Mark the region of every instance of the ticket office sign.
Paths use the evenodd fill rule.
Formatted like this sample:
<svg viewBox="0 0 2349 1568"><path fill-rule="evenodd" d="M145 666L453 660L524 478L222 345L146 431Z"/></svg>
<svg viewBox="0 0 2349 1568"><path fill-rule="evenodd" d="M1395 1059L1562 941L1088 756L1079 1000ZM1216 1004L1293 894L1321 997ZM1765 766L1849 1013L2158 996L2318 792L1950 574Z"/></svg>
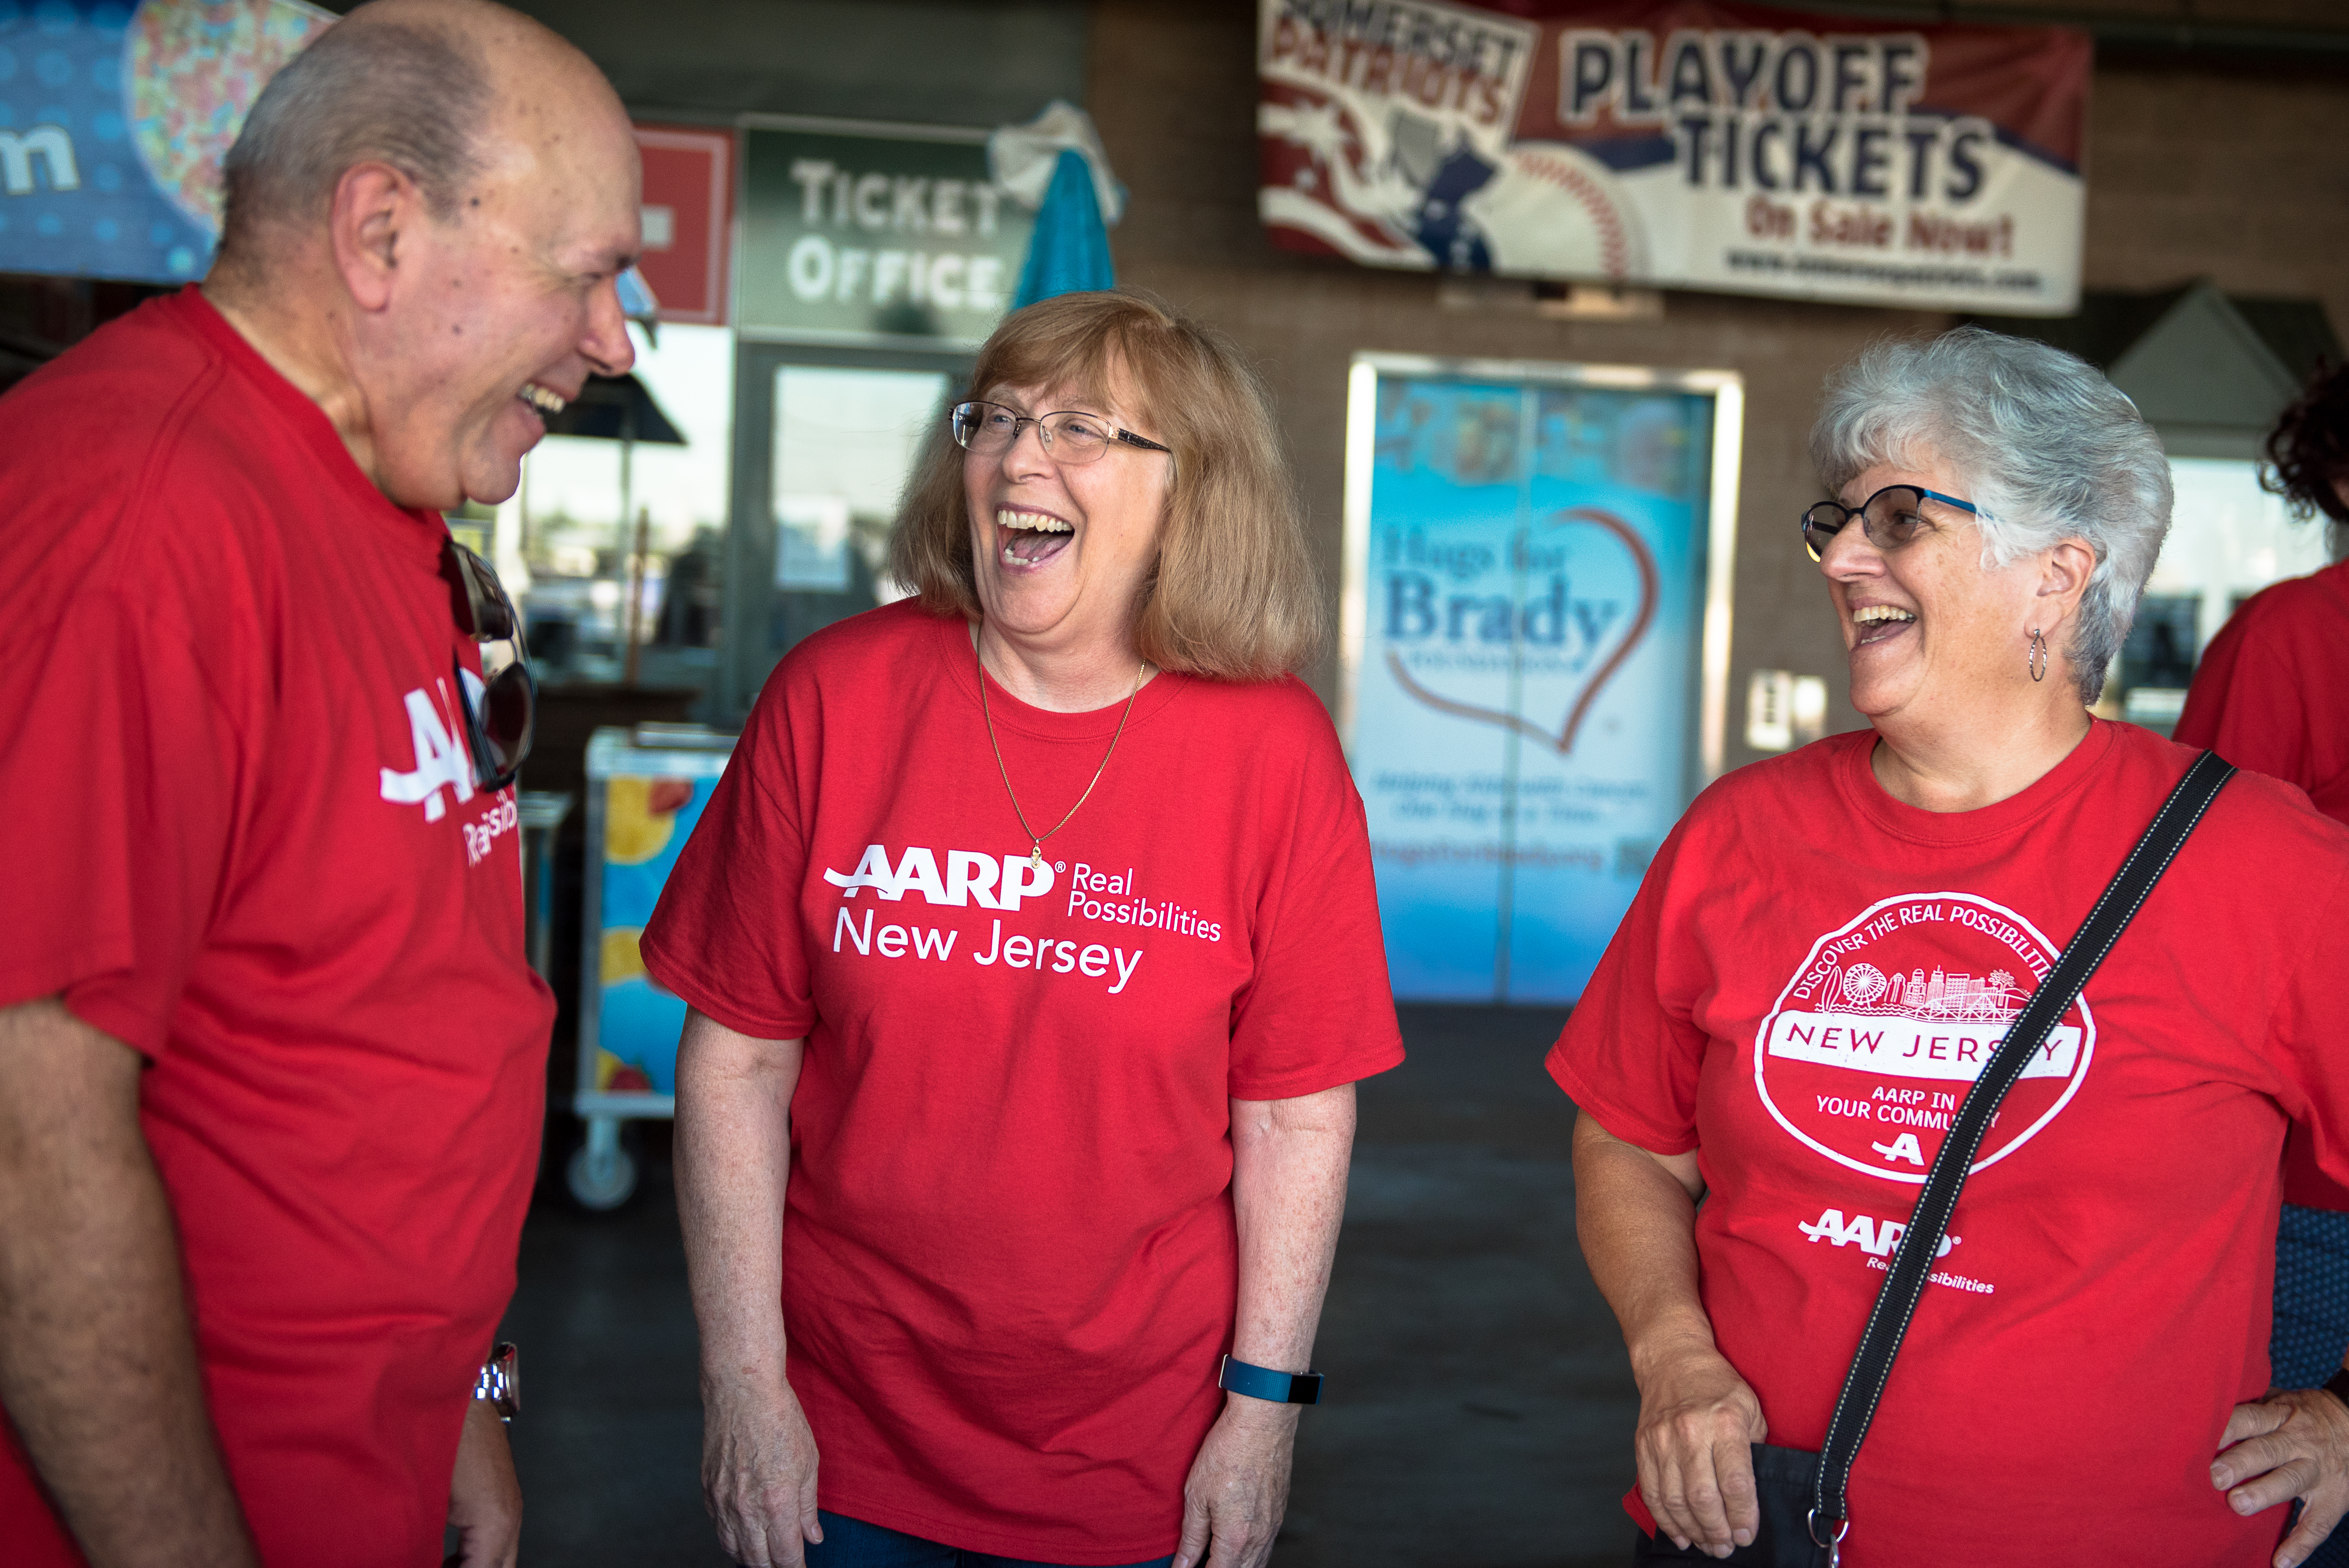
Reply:
<svg viewBox="0 0 2349 1568"><path fill-rule="evenodd" d="M1660 844L1698 785L1720 769L1741 387L1733 375L1462 363L1359 356L1350 407L1343 724L1352 771L1365 803L1394 992L1409 999L1559 1003L1578 998Z"/></svg>
<svg viewBox="0 0 2349 1568"><path fill-rule="evenodd" d="M744 133L745 201L736 321L753 335L812 342L971 346L983 341L1010 305L1035 218L991 180L983 131L844 128L837 121L809 129L760 122Z"/></svg>
<svg viewBox="0 0 2349 1568"><path fill-rule="evenodd" d="M1415 0L1260 0L1259 211L1275 243L1370 264L1590 280L1912 306L2061 315L2077 308L2085 202L2081 163L2093 45L2078 30L1868 22L1702 0L1535 0L1506 11Z"/></svg>

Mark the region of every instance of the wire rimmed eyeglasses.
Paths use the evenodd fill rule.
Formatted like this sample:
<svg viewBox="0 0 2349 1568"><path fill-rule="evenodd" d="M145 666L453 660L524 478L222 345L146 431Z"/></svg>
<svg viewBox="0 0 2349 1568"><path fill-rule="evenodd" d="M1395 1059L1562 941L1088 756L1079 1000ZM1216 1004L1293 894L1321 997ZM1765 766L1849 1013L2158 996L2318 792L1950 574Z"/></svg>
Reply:
<svg viewBox="0 0 2349 1568"><path fill-rule="evenodd" d="M1172 454L1171 448L1115 426L1098 415L1069 409L1029 417L1005 406L983 400L970 400L954 406L949 416L953 437L960 446L980 457L997 456L1010 449L1027 426L1036 426L1045 454L1062 464L1081 464L1095 460L1114 442L1143 449Z"/></svg>
<svg viewBox="0 0 2349 1568"><path fill-rule="evenodd" d="M512 785L533 745L536 682L529 665L521 616L489 563L451 536L444 541L442 575L452 590L452 608L460 628L478 644L482 673L477 676L454 655L456 689L461 694L476 786L492 793Z"/></svg>
<svg viewBox="0 0 2349 1568"><path fill-rule="evenodd" d="M1931 521L1921 513L1923 502L1930 500L1953 507L1977 517L1987 516L1972 502L1919 486L1899 483L1878 490L1856 509L1830 500L1815 503L1802 514L1801 528L1806 547L1813 562L1822 561L1827 543L1854 518L1860 519L1865 538L1879 551L1890 552L1907 546Z"/></svg>

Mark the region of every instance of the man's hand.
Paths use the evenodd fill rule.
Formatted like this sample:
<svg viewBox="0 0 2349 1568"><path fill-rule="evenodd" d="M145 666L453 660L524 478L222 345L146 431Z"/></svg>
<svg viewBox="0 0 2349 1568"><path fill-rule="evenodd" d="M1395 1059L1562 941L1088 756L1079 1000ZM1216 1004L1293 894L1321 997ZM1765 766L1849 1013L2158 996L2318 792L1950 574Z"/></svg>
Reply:
<svg viewBox="0 0 2349 1568"><path fill-rule="evenodd" d="M1172 1568L1263 1568L1286 1511L1299 1408L1233 1395L1205 1440L1185 1483L1180 1542Z"/></svg>
<svg viewBox="0 0 2349 1568"><path fill-rule="evenodd" d="M523 1508L523 1499L505 1429L492 1400L470 1400L452 1477L449 1522L458 1532L461 1568L517 1568Z"/></svg>
<svg viewBox="0 0 2349 1568"><path fill-rule="evenodd" d="M2222 1434L2220 1450L2211 1468L2212 1484L2227 1493L2230 1506L2245 1517L2299 1497L2303 1504L2298 1522L2273 1556L2274 1568L2296 1568L2324 1541L2349 1509L2349 1406L2322 1388L2271 1391L2263 1399L2236 1406Z"/></svg>
<svg viewBox="0 0 2349 1568"><path fill-rule="evenodd" d="M804 1543L823 1541L817 1505L817 1451L812 1431L795 1395L786 1387L770 1395L740 1390L714 1398L706 1391L702 1480L706 1503L716 1525L721 1546L743 1568L803 1568Z"/></svg>
<svg viewBox="0 0 2349 1568"><path fill-rule="evenodd" d="M1719 1559L1753 1542L1760 1527L1760 1510L1749 1445L1764 1440L1768 1429L1757 1397L1730 1364L1709 1345L1692 1341L1671 1354L1655 1358L1640 1377L1642 1403L1634 1441L1640 1492L1661 1530L1684 1550L1692 1542Z"/></svg>

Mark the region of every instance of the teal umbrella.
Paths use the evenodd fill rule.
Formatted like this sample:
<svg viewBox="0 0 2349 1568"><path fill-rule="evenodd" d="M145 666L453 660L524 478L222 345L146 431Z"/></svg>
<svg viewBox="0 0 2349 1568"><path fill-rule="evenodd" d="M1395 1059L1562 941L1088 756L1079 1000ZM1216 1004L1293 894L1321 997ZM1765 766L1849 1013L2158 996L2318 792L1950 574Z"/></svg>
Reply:
<svg viewBox="0 0 2349 1568"><path fill-rule="evenodd" d="M1081 153L1065 148L1059 152L1056 168L1038 214L1014 302L1015 309L1065 293L1112 289L1115 280L1109 243L1090 167Z"/></svg>

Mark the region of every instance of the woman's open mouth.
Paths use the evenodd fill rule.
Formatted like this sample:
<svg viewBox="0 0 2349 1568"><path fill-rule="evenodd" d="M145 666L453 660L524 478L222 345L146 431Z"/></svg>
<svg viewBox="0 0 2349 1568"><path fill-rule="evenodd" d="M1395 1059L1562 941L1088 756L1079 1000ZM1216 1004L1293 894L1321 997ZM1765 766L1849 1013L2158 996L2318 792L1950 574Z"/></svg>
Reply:
<svg viewBox="0 0 2349 1568"><path fill-rule="evenodd" d="M996 531L999 559L1008 566L1033 569L1061 552L1073 538L1072 525L1050 514L1004 508L996 512Z"/></svg>
<svg viewBox="0 0 2349 1568"><path fill-rule="evenodd" d="M1857 632L1854 646L1863 646L1889 640L1905 632L1917 622L1917 615L1912 612L1889 605L1872 605L1855 611L1852 617Z"/></svg>

